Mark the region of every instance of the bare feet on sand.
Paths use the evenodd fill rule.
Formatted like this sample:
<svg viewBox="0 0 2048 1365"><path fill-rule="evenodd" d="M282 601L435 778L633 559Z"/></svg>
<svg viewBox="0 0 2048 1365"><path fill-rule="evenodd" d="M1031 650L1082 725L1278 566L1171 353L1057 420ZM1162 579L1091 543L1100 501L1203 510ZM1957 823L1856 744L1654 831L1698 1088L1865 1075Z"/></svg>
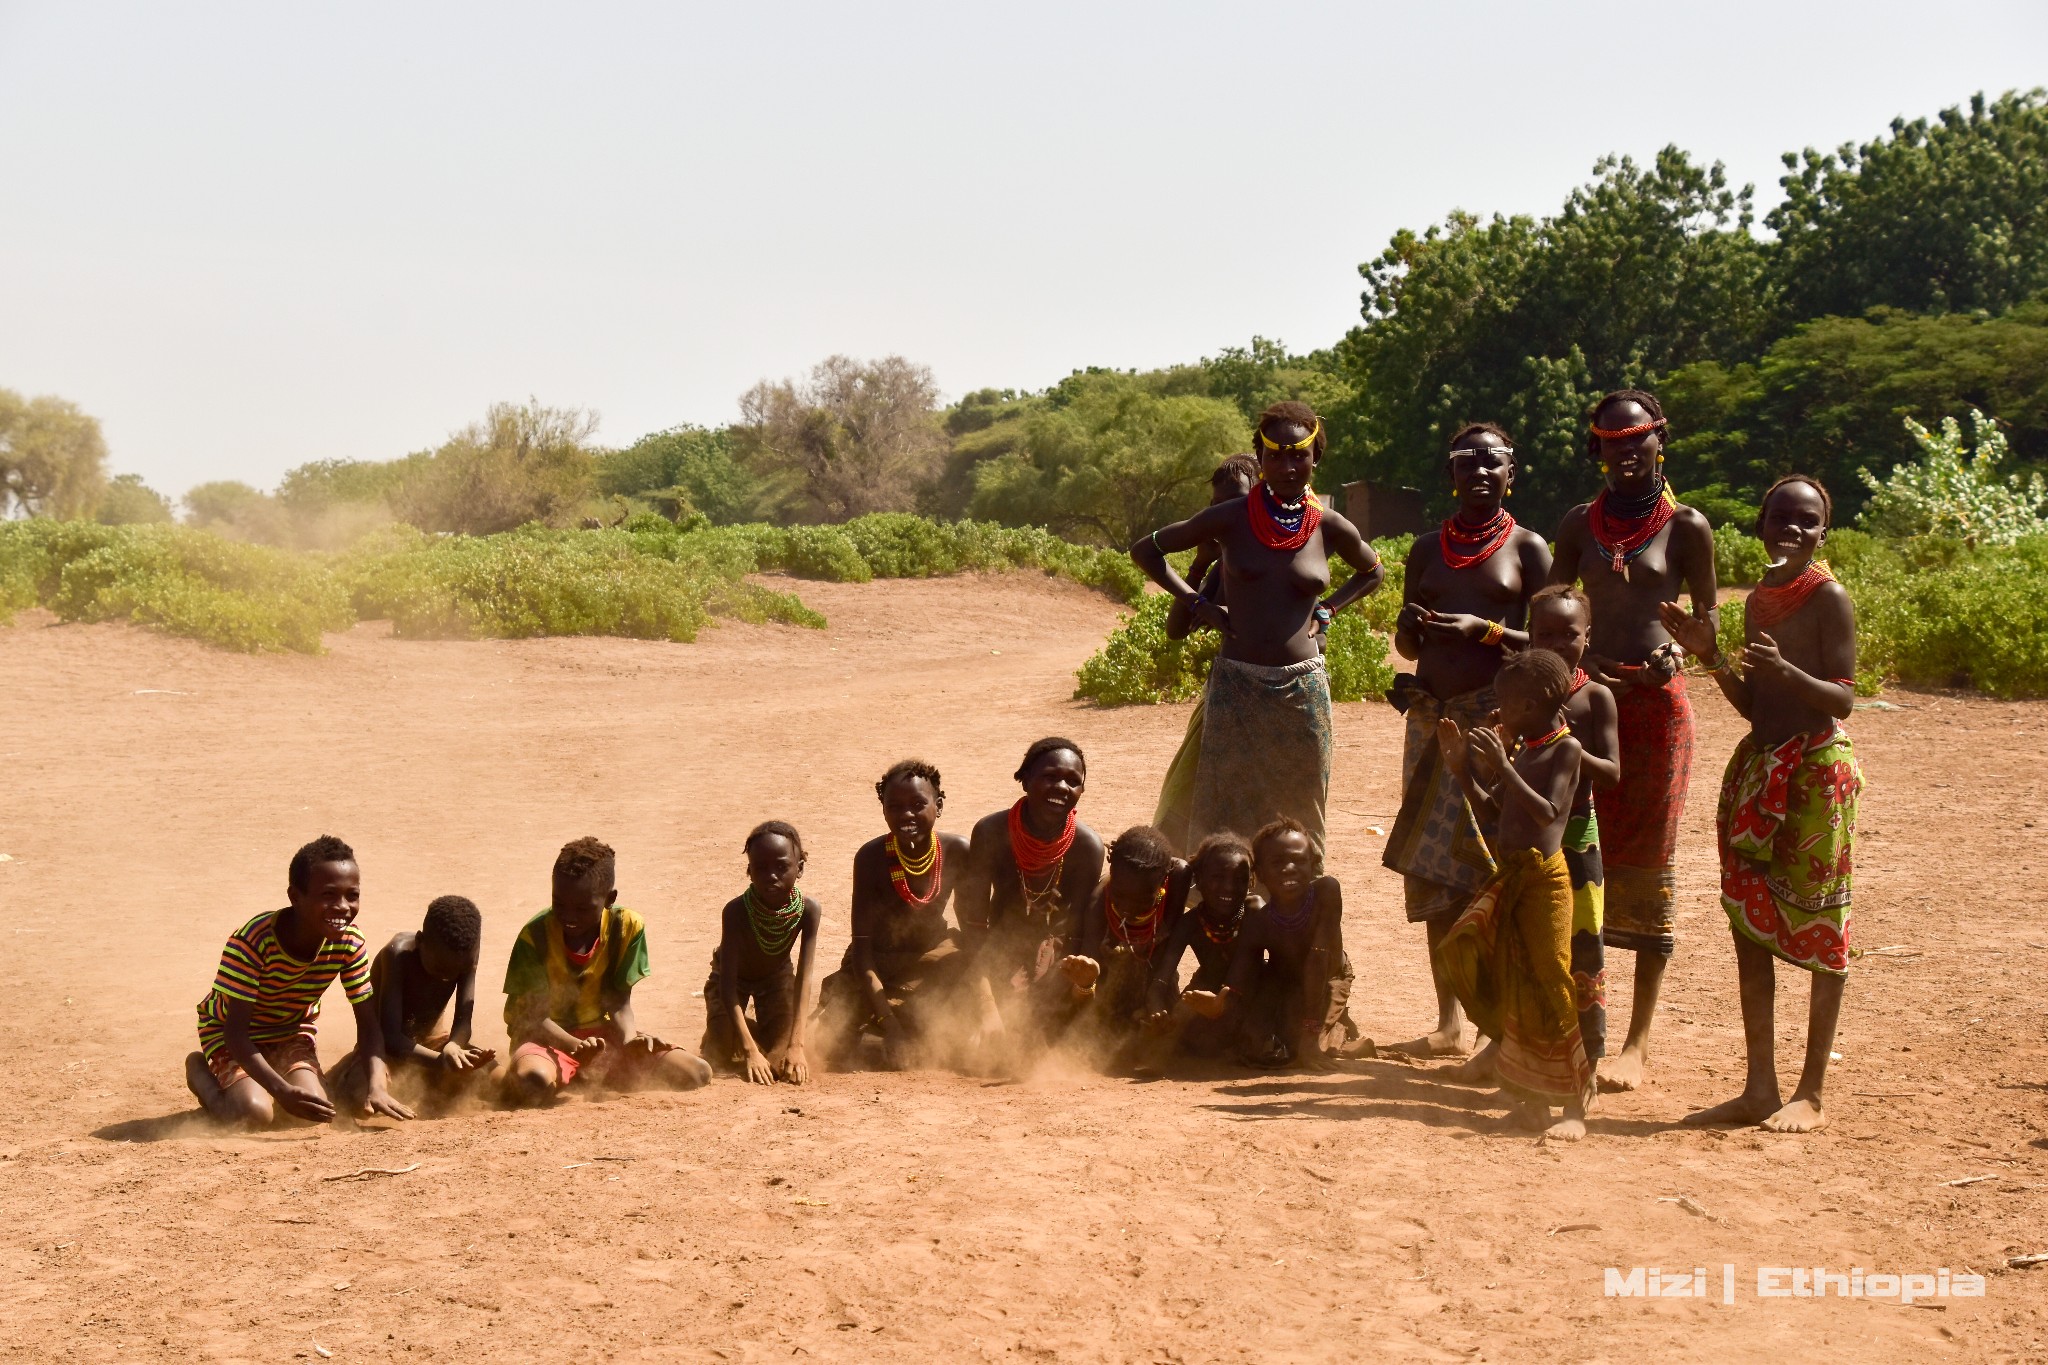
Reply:
<svg viewBox="0 0 2048 1365"><path fill-rule="evenodd" d="M1581 1140L1586 1134L1586 1123L1583 1117L1567 1113L1564 1117L1546 1128L1543 1135L1547 1141L1574 1142Z"/></svg>
<svg viewBox="0 0 2048 1365"><path fill-rule="evenodd" d="M1764 1122L1780 1111L1782 1100L1775 1091L1745 1092L1732 1099L1688 1115L1682 1121L1689 1126L1747 1126Z"/></svg>
<svg viewBox="0 0 2048 1365"><path fill-rule="evenodd" d="M1437 1077L1449 1083L1471 1085L1481 1085L1493 1082L1497 1075L1496 1062L1498 1050L1498 1041L1489 1040L1480 1051L1464 1061L1437 1071Z"/></svg>
<svg viewBox="0 0 2048 1365"><path fill-rule="evenodd" d="M1412 1056L1429 1058L1452 1056L1464 1056L1466 1051L1461 1042L1462 1029L1434 1032L1417 1039L1390 1046L1388 1051Z"/></svg>
<svg viewBox="0 0 2048 1365"><path fill-rule="evenodd" d="M1762 1120L1762 1126L1771 1131L1785 1133L1800 1133L1817 1131L1825 1127L1828 1121L1818 1098L1806 1099L1796 1097L1791 1101Z"/></svg>
<svg viewBox="0 0 2048 1365"><path fill-rule="evenodd" d="M1597 1079L1600 1090L1604 1092L1620 1092L1636 1090L1642 1085L1645 1066L1644 1051L1639 1048L1624 1047L1620 1052L1599 1062Z"/></svg>

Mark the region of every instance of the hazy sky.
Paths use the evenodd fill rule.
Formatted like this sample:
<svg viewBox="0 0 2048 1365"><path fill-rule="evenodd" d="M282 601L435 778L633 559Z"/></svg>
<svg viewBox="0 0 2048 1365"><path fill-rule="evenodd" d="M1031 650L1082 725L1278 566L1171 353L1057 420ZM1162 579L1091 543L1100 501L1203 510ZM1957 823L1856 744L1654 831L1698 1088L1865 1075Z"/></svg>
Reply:
<svg viewBox="0 0 2048 1365"><path fill-rule="evenodd" d="M592 407L613 445L679 422L724 423L754 380L797 374L827 354L902 354L932 366L944 391L1043 386L1081 365L1158 366L1268 335L1302 350L1334 341L1357 317L1357 263L1451 209L1546 213L1609 151L1646 157L1673 141L1775 202L1779 152L1878 135L1894 115L1926 116L1973 93L2048 83L2048 4L2012 3L1527 4L532 5L24 4L0 0L0 387L69 397L103 420L114 464L174 494L213 477L270 485L286 467L320 457L390 458L435 443L500 398Z"/></svg>

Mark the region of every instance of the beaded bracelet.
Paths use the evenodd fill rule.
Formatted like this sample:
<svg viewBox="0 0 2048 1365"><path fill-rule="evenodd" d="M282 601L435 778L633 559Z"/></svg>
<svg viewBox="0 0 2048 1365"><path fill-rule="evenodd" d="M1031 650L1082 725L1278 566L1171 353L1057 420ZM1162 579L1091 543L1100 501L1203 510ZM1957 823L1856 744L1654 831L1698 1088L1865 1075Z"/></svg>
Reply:
<svg viewBox="0 0 2048 1365"><path fill-rule="evenodd" d="M1490 646L1500 642L1506 633L1505 628L1499 621L1489 621L1480 643Z"/></svg>

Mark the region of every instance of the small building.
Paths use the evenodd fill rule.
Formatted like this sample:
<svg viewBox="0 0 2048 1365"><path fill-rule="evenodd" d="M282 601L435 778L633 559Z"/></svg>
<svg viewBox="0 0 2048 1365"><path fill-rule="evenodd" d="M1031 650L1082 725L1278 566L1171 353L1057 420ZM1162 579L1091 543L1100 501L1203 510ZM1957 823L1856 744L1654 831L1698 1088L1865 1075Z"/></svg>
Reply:
<svg viewBox="0 0 2048 1365"><path fill-rule="evenodd" d="M1417 489L1364 480L1342 484L1340 508L1343 515L1355 525L1368 540L1405 534L1422 534L1427 528L1424 493Z"/></svg>

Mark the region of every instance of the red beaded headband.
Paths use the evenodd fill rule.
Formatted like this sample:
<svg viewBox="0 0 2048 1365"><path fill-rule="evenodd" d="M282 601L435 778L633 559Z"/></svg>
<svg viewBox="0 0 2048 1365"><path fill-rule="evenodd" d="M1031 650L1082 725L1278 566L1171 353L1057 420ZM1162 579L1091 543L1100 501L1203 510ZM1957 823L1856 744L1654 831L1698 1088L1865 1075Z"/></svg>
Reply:
<svg viewBox="0 0 2048 1365"><path fill-rule="evenodd" d="M1623 439L1659 430L1667 425L1666 420L1661 418L1640 425L1618 429L1605 429L1595 426L1590 428L1591 434L1596 438L1610 440Z"/></svg>

